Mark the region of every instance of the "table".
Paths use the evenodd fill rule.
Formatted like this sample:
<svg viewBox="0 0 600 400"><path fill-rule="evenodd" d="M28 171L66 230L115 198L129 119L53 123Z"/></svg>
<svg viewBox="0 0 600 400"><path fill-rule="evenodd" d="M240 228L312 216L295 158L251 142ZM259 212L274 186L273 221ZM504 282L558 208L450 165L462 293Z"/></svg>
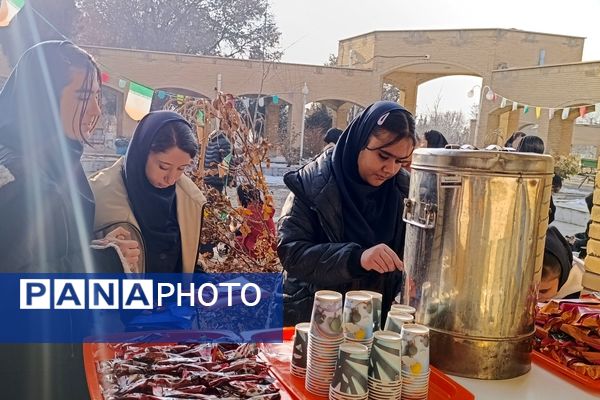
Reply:
<svg viewBox="0 0 600 400"><path fill-rule="evenodd" d="M570 381L552 373L535 363L532 363L532 368L530 372L520 377L505 380L493 381L466 378L450 375L454 380L466 388L474 394L476 399L491 400L505 400L509 399L528 400L596 400L600 399L600 392L585 390Z"/></svg>

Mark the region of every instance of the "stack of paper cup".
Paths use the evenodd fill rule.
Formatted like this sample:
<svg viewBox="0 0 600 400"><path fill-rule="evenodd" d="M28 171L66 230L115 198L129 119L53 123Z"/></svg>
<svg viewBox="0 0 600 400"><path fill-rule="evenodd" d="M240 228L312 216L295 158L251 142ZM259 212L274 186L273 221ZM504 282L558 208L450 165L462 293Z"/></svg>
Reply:
<svg viewBox="0 0 600 400"><path fill-rule="evenodd" d="M304 322L305 323L300 323L295 326L295 334L293 342L293 348L290 369L291 374L297 377L304 379L306 374L307 362L307 356L308 338L310 327L310 323Z"/></svg>
<svg viewBox="0 0 600 400"><path fill-rule="evenodd" d="M412 315L414 316L417 310L413 307L408 305L398 304L393 304L391 307L390 311L393 312L400 312Z"/></svg>
<svg viewBox="0 0 600 400"><path fill-rule="evenodd" d="M372 296L362 291L350 291L346 293L343 312L343 326L344 336L347 342L352 342L362 344L366 346L370 349L373 339L373 329L374 325L373 318L373 305Z"/></svg>
<svg viewBox="0 0 600 400"><path fill-rule="evenodd" d="M307 364L305 386L308 391L316 395L325 396L329 395L329 389L334 373L339 347L344 341L342 326L342 294L332 291L318 291L315 295L308 339Z"/></svg>
<svg viewBox="0 0 600 400"><path fill-rule="evenodd" d="M373 332L377 331L382 330L381 322L382 306L382 294L377 292L371 291L361 290L360 292L368 294L371 296L373 304L373 313L374 325Z"/></svg>
<svg viewBox="0 0 600 400"><path fill-rule="evenodd" d="M336 368L330 388L329 393L329 399L334 400L367 400L368 396L368 380L369 358L368 349L366 346L356 343L345 343L340 346L338 358L336 364Z"/></svg>
<svg viewBox="0 0 600 400"><path fill-rule="evenodd" d="M401 335L395 332L379 331L374 334L373 345L371 351L369 365L369 376L368 380L369 390L369 399L378 400L400 399L402 385L401 370Z"/></svg>
<svg viewBox="0 0 600 400"><path fill-rule="evenodd" d="M402 327L402 383L402 400L426 400L428 397L428 388L430 371L429 364L429 330L426 326L417 324L404 324Z"/></svg>
<svg viewBox="0 0 600 400"><path fill-rule="evenodd" d="M410 323L414 322L414 316L405 313L394 311L390 311L387 316L385 327L385 330L395 332L401 334L401 330L402 326L406 323Z"/></svg>

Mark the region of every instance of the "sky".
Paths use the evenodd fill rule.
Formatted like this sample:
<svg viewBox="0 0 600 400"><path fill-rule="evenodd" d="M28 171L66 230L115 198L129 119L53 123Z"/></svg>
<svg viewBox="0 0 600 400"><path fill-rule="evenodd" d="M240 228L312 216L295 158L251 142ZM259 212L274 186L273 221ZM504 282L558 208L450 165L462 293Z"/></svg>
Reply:
<svg viewBox="0 0 600 400"><path fill-rule="evenodd" d="M272 12L281 32L281 46L284 51L283 62L314 64L321 65L327 61L329 54L337 54L338 40L378 30L411 30L487 28L512 28L540 32L586 37L583 57L584 61L600 60L600 0L559 1L555 0L504 0L500 1L480 0L287 0L270 0ZM470 99L466 93L482 80L475 77L453 76L430 81L420 86L417 101L417 114L425 112L432 107L439 95L441 110L463 110L468 117L472 104L478 102L478 94Z"/></svg>

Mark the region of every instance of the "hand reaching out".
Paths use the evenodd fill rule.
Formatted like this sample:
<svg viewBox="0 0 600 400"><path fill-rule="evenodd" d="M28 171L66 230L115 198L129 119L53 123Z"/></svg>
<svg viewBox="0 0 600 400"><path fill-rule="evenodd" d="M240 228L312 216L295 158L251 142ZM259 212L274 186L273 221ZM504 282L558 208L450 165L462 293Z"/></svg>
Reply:
<svg viewBox="0 0 600 400"><path fill-rule="evenodd" d="M398 256L390 247L385 244L379 244L364 251L361 257L360 261L362 268L368 271L373 270L382 273L391 272L397 269L403 271L405 266Z"/></svg>

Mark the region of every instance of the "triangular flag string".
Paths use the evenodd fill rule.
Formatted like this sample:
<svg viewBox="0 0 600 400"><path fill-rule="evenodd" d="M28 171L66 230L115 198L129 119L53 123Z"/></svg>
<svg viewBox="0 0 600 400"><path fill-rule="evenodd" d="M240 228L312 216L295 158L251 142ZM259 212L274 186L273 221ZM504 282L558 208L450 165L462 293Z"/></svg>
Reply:
<svg viewBox="0 0 600 400"><path fill-rule="evenodd" d="M521 105L523 109L523 114L528 113L530 108L535 107L535 115L538 120L541 116L542 110L548 110L548 118L551 119L554 117L556 110L562 110L562 114L561 117L563 120L568 118L570 112L573 107L549 107L534 105L527 105L506 97L502 96L494 91L488 86L490 92L494 92L494 95L501 99L500 108L506 107L508 101L512 103L512 111L516 111ZM579 116L583 118L586 115L591 112L591 108L593 107L596 113L600 113L600 103L591 104L577 105ZM496 97L491 97L489 98L486 97L487 101L496 102Z"/></svg>

